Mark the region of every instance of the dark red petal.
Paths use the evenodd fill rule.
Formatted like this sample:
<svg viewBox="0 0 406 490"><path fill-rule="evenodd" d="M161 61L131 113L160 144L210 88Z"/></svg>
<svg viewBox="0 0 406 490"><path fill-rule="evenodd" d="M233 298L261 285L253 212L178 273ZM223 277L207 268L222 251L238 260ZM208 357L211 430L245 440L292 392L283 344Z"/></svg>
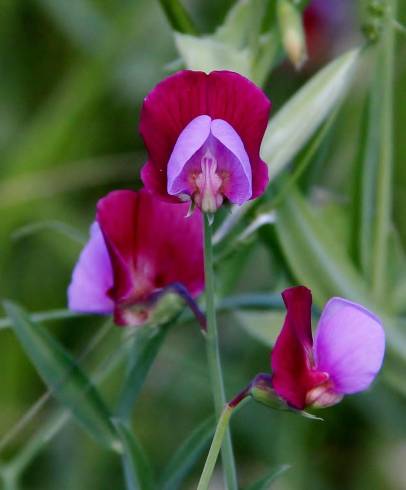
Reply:
<svg viewBox="0 0 406 490"><path fill-rule="evenodd" d="M137 230L139 237L137 253L137 260L142 262L144 258L154 264L155 270L154 283L157 288L164 287L175 282L183 284L194 297L202 292L204 288L203 234L203 224L201 212L197 210L191 216L186 218L189 206L188 204L176 205L161 201L145 190L138 192L140 200L139 219L137 225Z"/></svg>
<svg viewBox="0 0 406 490"><path fill-rule="evenodd" d="M290 405L298 409L304 409L307 391L314 385L314 377L317 373L312 370L312 344L311 321L311 309L312 299L310 290L302 286L286 289L282 295L287 309L287 313L282 330L277 339L271 355L272 374L273 386L276 393Z"/></svg>
<svg viewBox="0 0 406 490"><path fill-rule="evenodd" d="M106 197L100 199L97 205L97 213L96 217L105 239L106 244L109 252L113 270L114 284L110 294L114 302L123 301L131 295L133 286L132 281L132 271L134 270L135 252L137 248L137 219L139 203L138 195L135 192L127 190L121 190L109 193Z"/></svg>
<svg viewBox="0 0 406 490"><path fill-rule="evenodd" d="M180 133L192 119L205 113L214 119L223 119L233 126L241 138L250 159L253 179L253 198L263 192L268 182L268 170L266 164L259 157L260 146L268 121L270 109L270 102L262 91L246 78L236 73L228 71L217 71L210 74L185 70L168 77L157 85L145 99L141 113L140 130L149 154L149 162L142 172L142 178L146 188L162 196L166 194L167 180L167 165L175 144Z"/></svg>
<svg viewBox="0 0 406 490"><path fill-rule="evenodd" d="M99 201L97 209L97 220L102 230L109 252L113 269L114 285L110 293L117 305L130 304L146 300L154 290L176 283L180 283L187 288L191 295L195 296L202 292L204 285L203 243L202 230L202 215L197 211L189 218L185 217L188 211L188 205L170 204L159 199L145 190L136 191L114 191Z"/></svg>
<svg viewBox="0 0 406 490"><path fill-rule="evenodd" d="M152 191L158 188L166 190L167 166L172 151L179 135L189 122L198 115L205 114L207 110L206 91L206 80L207 76L205 73L185 70L176 73L161 81L148 95L144 100L140 120L140 131L149 154L150 165L154 167L155 173L149 170L146 176L144 170L142 177L145 186ZM157 186L157 180L161 182Z"/></svg>
<svg viewBox="0 0 406 490"><path fill-rule="evenodd" d="M227 121L237 132L243 142L251 163L253 182L253 193L252 198L256 197L264 191L268 183L268 167L260 158L259 154L261 142L268 123L271 104L264 92L248 79L236 73L229 71L213 71L208 77L208 114L214 119L218 118Z"/></svg>

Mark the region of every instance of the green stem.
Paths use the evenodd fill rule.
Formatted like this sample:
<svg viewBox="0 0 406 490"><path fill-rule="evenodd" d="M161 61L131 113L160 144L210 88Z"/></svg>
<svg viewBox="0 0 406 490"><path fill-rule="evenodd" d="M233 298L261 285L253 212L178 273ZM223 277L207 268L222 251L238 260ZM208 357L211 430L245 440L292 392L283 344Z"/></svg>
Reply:
<svg viewBox="0 0 406 490"><path fill-rule="evenodd" d="M188 34L197 35L197 30L194 24L189 15L179 0L159 0L162 8L165 13L167 18L173 29L181 33Z"/></svg>
<svg viewBox="0 0 406 490"><path fill-rule="evenodd" d="M212 475L223 441L224 437L227 432L230 418L233 412L233 407L227 404L224 408L219 419L209 452L206 460L205 465L198 484L197 490L208 490Z"/></svg>
<svg viewBox="0 0 406 490"><path fill-rule="evenodd" d="M387 290L387 282L386 277L388 253L388 237L390 229L392 206L393 149L393 84L395 37L394 32L394 21L396 13L397 0L388 0L384 31L377 68L381 77L381 103L382 109L380 129L381 141L379 154L377 188L376 226L374 235L373 274L372 279L373 291L376 298L380 299Z"/></svg>
<svg viewBox="0 0 406 490"><path fill-rule="evenodd" d="M205 213L204 218L204 242L205 276L206 311L207 323L207 334L206 339L208 364L209 374L214 400L216 416L220 416L226 401L222 372L218 342L216 315L214 299L215 293L213 262L212 233L212 229L209 221L209 217ZM227 430L225 436L222 452L224 475L228 490L235 490L238 488L231 437L229 430Z"/></svg>

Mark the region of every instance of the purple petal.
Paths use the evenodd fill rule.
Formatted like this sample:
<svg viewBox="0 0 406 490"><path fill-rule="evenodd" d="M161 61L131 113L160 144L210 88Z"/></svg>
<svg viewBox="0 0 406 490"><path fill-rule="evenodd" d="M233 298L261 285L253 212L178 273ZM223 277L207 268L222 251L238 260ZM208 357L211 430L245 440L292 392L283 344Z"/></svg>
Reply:
<svg viewBox="0 0 406 490"><path fill-rule="evenodd" d="M114 308L113 302L109 297L107 293L113 284L113 280L111 264L103 236L97 223L92 224L90 234L90 238L81 253L78 261L73 271L71 282L68 289L68 305L70 310L81 312L87 312L107 314L111 313Z"/></svg>
<svg viewBox="0 0 406 490"><path fill-rule="evenodd" d="M329 373L335 392L346 394L354 393L364 390L371 384L382 365L385 347L385 336L380 320L364 307L341 298L332 298L326 305L320 318L314 347L317 370Z"/></svg>
<svg viewBox="0 0 406 490"><path fill-rule="evenodd" d="M225 191L225 195L235 204L242 204L251 198L252 194L252 174L250 161L241 138L230 124L223 120L219 119L214 119L211 124L211 133L229 152L222 152L232 154L232 158L228 158L218 159L219 163L219 171L227 171L230 175L230 181L228 187Z"/></svg>
<svg viewBox="0 0 406 490"><path fill-rule="evenodd" d="M209 154L216 163L216 172L223 180L220 192L226 196L231 202L241 205L252 197L252 174L250 161L241 138L230 124L220 119L211 120L210 116L202 115L193 119L180 134L168 163L168 183L167 190L169 195L178 195L183 194L193 196L198 191L195 178L202 173L203 165L203 160Z"/></svg>
<svg viewBox="0 0 406 490"><path fill-rule="evenodd" d="M184 190L183 179L178 178L182 172L186 164L191 158L202 146L208 138L210 134L211 118L207 115L202 115L193 119L183 130L180 134L176 142L175 146L168 163L168 177L167 190L170 195L176 195Z"/></svg>

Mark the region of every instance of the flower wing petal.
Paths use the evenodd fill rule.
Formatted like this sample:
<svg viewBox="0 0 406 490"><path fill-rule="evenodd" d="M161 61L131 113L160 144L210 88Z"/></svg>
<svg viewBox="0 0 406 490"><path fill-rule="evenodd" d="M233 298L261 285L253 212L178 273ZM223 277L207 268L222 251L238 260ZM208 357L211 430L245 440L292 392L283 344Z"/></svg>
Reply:
<svg viewBox="0 0 406 490"><path fill-rule="evenodd" d="M113 282L113 277L110 259L103 236L97 223L93 223L91 227L90 238L81 253L78 261L73 271L71 282L68 289L68 301L69 309L80 312L84 312L103 313L107 314L113 312L114 304L108 294Z"/></svg>
<svg viewBox="0 0 406 490"><path fill-rule="evenodd" d="M367 309L357 304L341 298L332 298L326 305L320 319L315 341L315 352L317 368L329 373L337 393L349 394L365 390L371 383L380 369L383 361L385 346L385 337L383 328L379 319Z"/></svg>

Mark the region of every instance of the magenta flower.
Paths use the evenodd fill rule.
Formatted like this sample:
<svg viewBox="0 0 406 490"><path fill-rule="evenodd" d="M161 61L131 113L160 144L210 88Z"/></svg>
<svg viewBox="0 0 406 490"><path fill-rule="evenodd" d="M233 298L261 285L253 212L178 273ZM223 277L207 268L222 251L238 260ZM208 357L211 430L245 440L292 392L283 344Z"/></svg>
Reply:
<svg viewBox="0 0 406 490"><path fill-rule="evenodd" d="M176 205L164 202L144 190L137 192L121 190L110 193L98 202L96 221L92 226L90 239L84 248L74 269L68 292L69 308L74 311L106 314L114 313L116 323L120 325L138 325L145 322L153 308L154 301L160 293L172 287L188 301L189 296L196 297L204 288L203 244L202 233L202 217L200 211L186 219L187 205Z"/></svg>
<svg viewBox="0 0 406 490"><path fill-rule="evenodd" d="M209 74L185 70L177 73L160 82L145 98L141 115L140 130L149 154L149 160L142 170L142 179L146 188L167 200L178 201L190 201L205 212L215 212L226 199L238 205L263 193L268 183L268 172L266 164L260 159L259 150L269 117L270 102L263 92L249 80L236 73L228 71L216 71Z"/></svg>
<svg viewBox="0 0 406 490"><path fill-rule="evenodd" d="M301 410L307 406L326 407L338 403L344 395L359 392L367 389L381 368L385 347L385 336L380 320L365 308L342 298L332 298L326 305L321 315L313 346L311 326L311 291L302 286L286 289L282 294L287 310L286 318L281 332L276 342L271 356L272 374L272 387L276 394L290 406Z"/></svg>

